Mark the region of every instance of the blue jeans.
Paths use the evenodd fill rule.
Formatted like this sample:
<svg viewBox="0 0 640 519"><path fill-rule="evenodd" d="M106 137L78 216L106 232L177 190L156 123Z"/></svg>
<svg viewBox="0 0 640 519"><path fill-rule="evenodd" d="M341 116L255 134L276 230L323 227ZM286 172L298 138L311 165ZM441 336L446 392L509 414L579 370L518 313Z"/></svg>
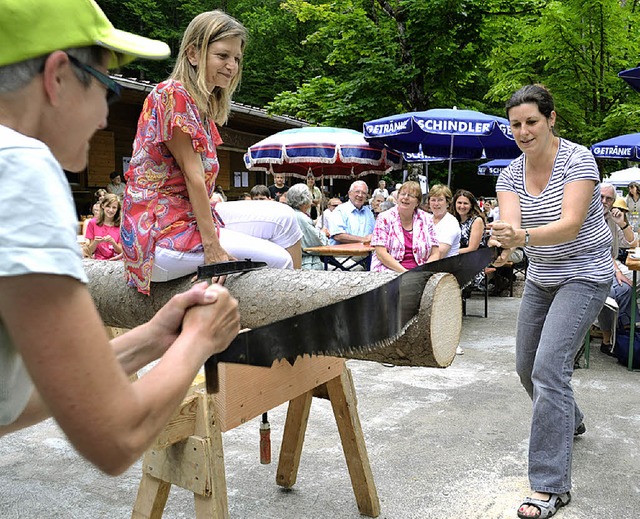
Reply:
<svg viewBox="0 0 640 519"><path fill-rule="evenodd" d="M532 399L533 409L529 446L529 477L531 490L548 493L564 493L571 489L571 467L574 429L583 421L583 415L575 402L571 382L575 355L581 344L587 331L599 313L609 292L610 282L600 284L584 280L571 280L552 288L545 288L527 279L518 317L516 341L516 369L522 384Z"/></svg>

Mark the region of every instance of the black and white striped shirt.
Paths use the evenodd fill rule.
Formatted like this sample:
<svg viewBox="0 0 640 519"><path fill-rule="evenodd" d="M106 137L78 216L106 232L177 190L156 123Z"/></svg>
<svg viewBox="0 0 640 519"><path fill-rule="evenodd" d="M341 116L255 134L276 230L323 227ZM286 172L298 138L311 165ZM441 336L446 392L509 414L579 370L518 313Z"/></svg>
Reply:
<svg viewBox="0 0 640 519"><path fill-rule="evenodd" d="M560 219L565 184L581 180L595 180L592 198L586 218L575 240L555 245L526 247L525 252L530 261L527 273L531 280L543 286L553 287L570 279L580 278L602 283L612 280L613 266L611 254L611 234L603 216L603 208L600 196L599 175L596 163L590 151L585 147L560 138L559 148L555 160L552 173L548 184L539 195L534 196L527 192L525 181L525 156L522 155L511 163L500 175L496 187L496 191L509 191L517 194L520 202L522 228L536 228Z"/></svg>

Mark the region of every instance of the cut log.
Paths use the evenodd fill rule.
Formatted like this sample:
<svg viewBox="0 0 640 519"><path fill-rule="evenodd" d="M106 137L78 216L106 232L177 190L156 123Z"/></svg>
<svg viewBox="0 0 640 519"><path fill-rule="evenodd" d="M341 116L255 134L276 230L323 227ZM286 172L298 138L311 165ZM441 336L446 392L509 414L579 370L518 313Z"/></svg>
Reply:
<svg viewBox="0 0 640 519"><path fill-rule="evenodd" d="M225 285L238 301L242 328L255 328L349 298L381 285L396 277L398 273L390 273L262 269L228 277ZM457 282L451 274L437 273L428 280L422 296L418 316L401 337L391 341L389 345L366 352L349 353L348 357L402 365L437 367L446 367L453 361L460 336L462 321L461 293ZM188 289L191 285L190 276L170 282L152 284L151 296L142 295L124 283L124 270L122 262L84 260L84 266L89 278L89 289L105 325L121 328L132 328L149 320L172 296Z"/></svg>

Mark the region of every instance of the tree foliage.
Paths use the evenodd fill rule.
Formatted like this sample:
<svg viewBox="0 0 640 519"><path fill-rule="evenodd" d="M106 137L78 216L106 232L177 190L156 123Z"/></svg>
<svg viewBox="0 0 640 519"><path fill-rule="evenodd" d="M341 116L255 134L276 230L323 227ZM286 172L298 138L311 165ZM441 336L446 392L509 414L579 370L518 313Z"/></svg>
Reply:
<svg viewBox="0 0 640 519"><path fill-rule="evenodd" d="M638 15L629 1L625 6L616 0L564 0L548 2L536 15L500 20L501 27L509 36L505 44L494 48L488 60L492 85L488 94L491 99L506 99L511 92L520 85L533 82L543 83L553 92L556 101L560 132L570 138L586 144L637 128L638 119L625 121L618 109L623 103L632 103L625 109L636 113L640 105L634 106L640 99L616 74L620 71L634 65L640 52L639 43L631 35L631 29L638 20Z"/></svg>
<svg viewBox="0 0 640 519"><path fill-rule="evenodd" d="M242 86L235 95L238 102L268 108L272 113L294 115L314 123L360 129L365 120L401 112L455 106L500 114L509 95L525 83L540 82L549 87L556 100L560 134L585 145L619 134L637 131L640 126L640 96L616 76L619 71L635 66L640 59L640 40L633 34L640 17L637 0L267 0L230 0L212 3L201 0L97 0L116 26L168 42L175 56L183 30L195 13L214 8L224 9L246 25L251 36L245 54ZM152 62L140 60L126 68L125 74L160 81L171 71L172 61Z"/></svg>

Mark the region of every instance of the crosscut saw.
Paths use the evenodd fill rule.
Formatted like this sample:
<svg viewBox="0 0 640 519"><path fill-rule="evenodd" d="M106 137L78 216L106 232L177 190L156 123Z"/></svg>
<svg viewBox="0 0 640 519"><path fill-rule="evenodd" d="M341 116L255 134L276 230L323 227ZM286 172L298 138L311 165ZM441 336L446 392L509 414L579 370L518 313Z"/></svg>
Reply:
<svg viewBox="0 0 640 519"><path fill-rule="evenodd" d="M345 356L354 351L368 351L391 344L403 333L417 316L422 295L427 281L436 272L450 273L456 277L459 285L463 286L498 257L498 249L492 247L450 257L419 266L400 275L388 282L361 294L260 327L240 332L226 350L209 358L204 365L208 392L215 393L218 389L217 363L221 362L236 363L267 367L271 367L274 361L283 359L293 364L298 356L317 355ZM243 271L243 261L202 267L198 274L203 278ZM245 260L248 270L255 270L256 262Z"/></svg>

